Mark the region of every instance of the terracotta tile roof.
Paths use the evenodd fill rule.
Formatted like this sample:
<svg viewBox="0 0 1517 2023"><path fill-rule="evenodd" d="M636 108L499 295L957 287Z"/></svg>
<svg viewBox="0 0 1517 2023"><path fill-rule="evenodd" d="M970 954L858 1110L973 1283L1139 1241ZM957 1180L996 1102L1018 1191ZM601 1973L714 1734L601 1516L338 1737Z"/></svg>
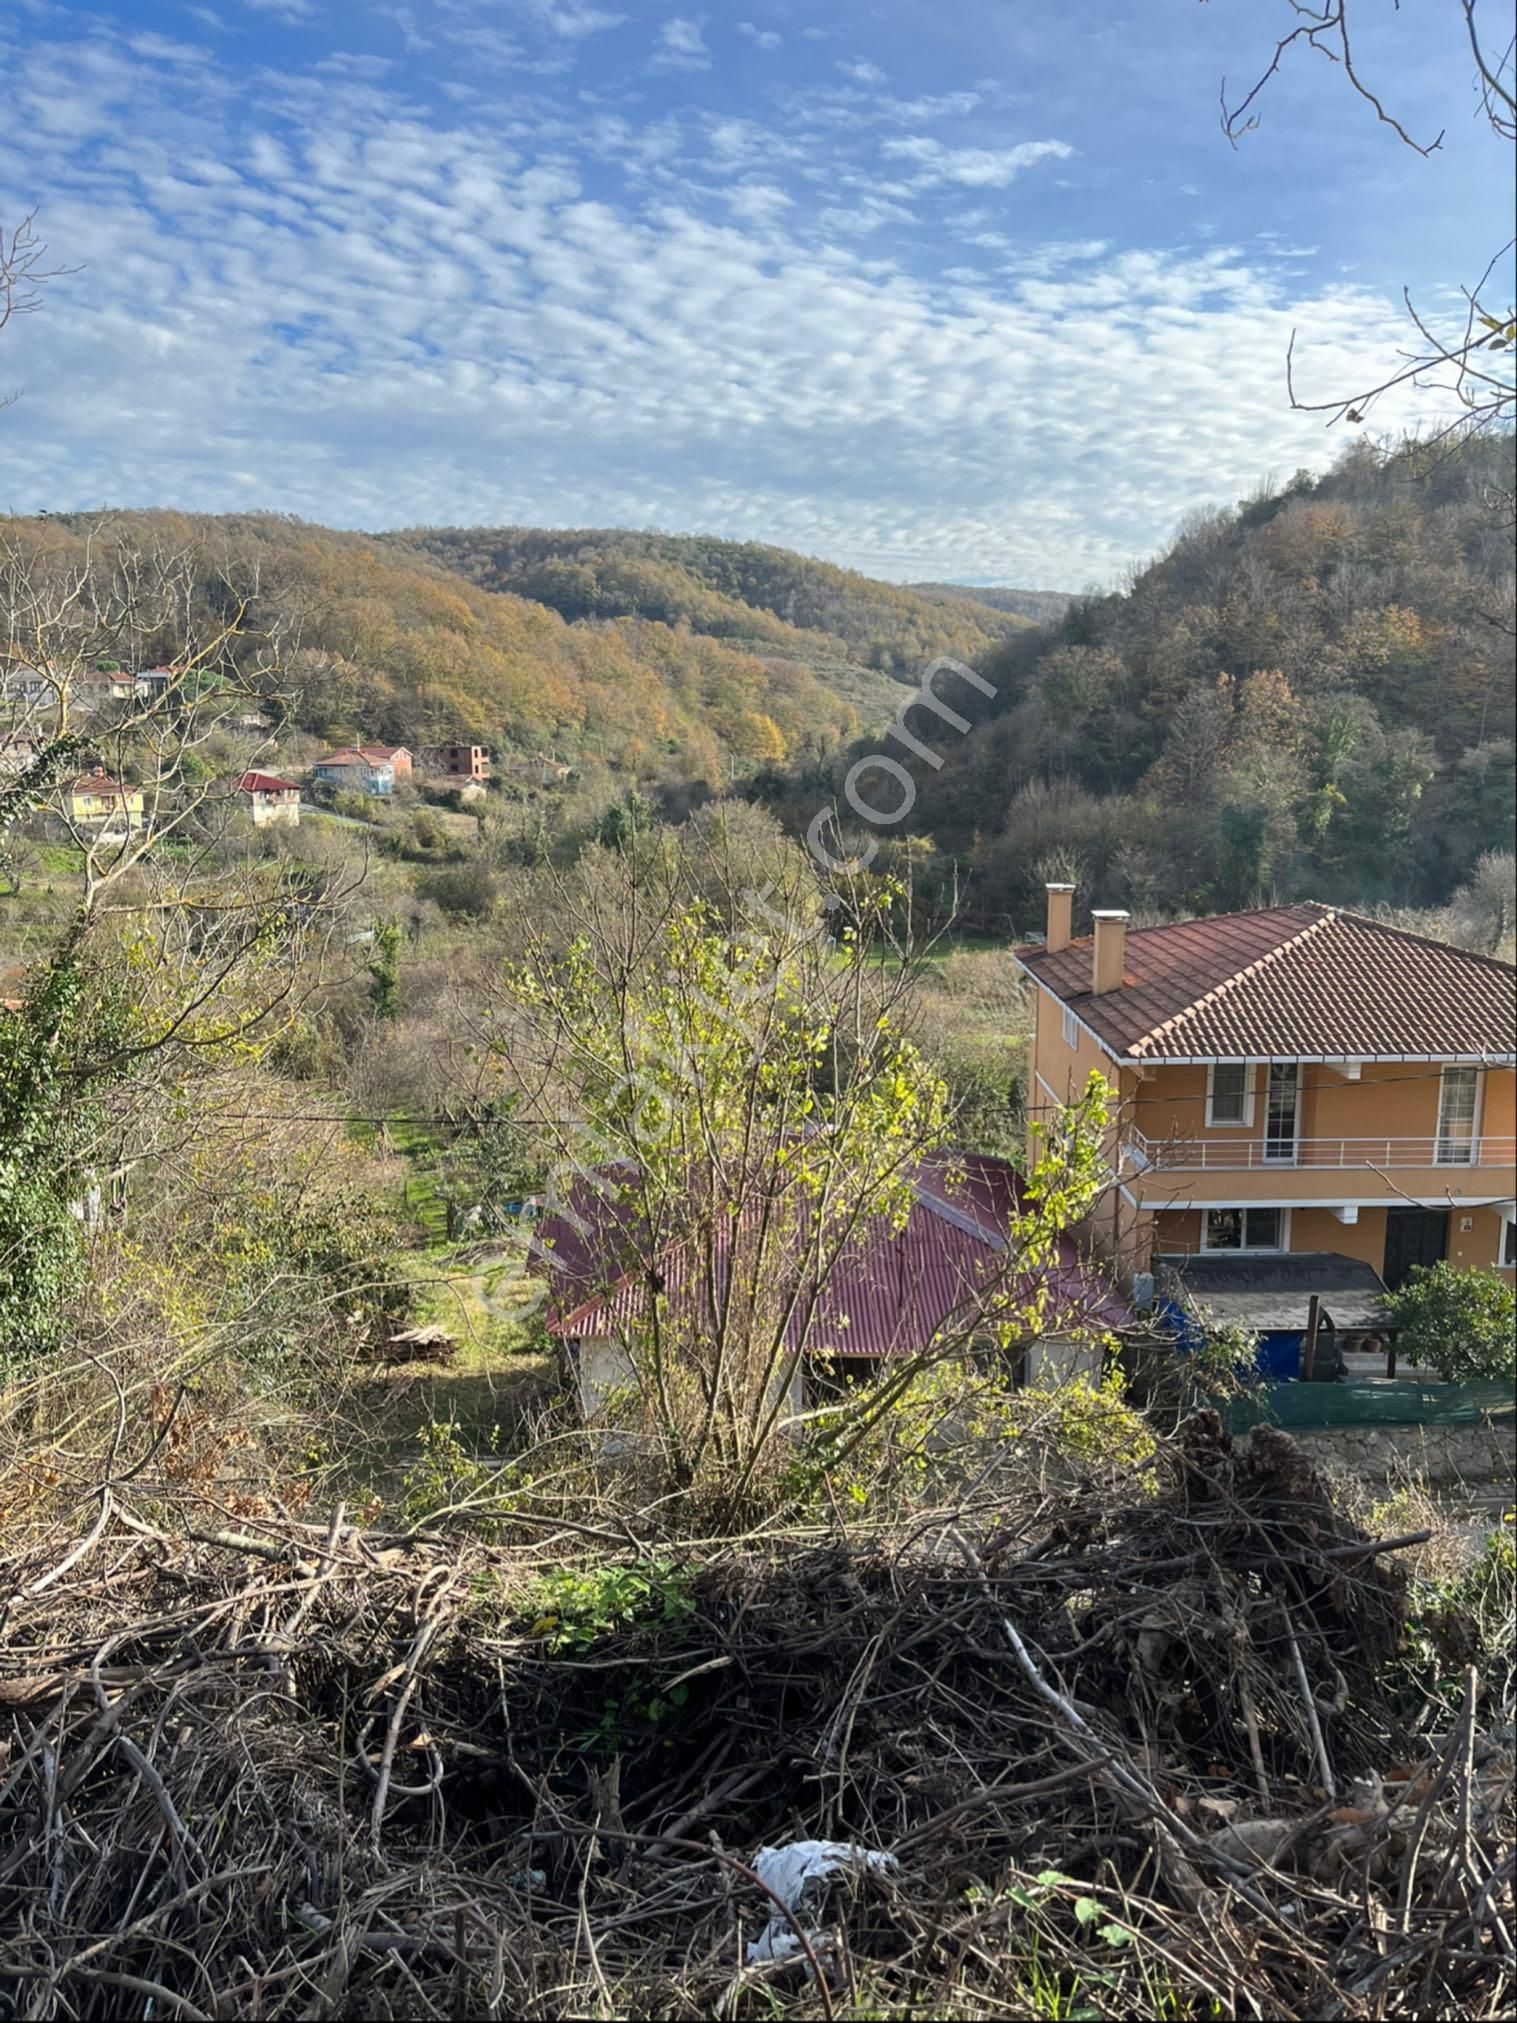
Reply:
<svg viewBox="0 0 1517 2023"><path fill-rule="evenodd" d="M409 749L402 746L367 745L357 748L363 757L372 761L391 762L400 757L409 757Z"/></svg>
<svg viewBox="0 0 1517 2023"><path fill-rule="evenodd" d="M98 766L77 776L70 784L69 791L75 794L88 794L125 797L134 790L127 788L106 773L103 768Z"/></svg>
<svg viewBox="0 0 1517 2023"><path fill-rule="evenodd" d="M1117 1058L1136 1060L1461 1057L1510 1059L1517 1050L1517 971L1507 964L1313 901L1128 932L1122 989L1096 996L1091 989L1092 940L1082 937L1055 954L1034 945L1013 951L1025 972L1071 1008Z"/></svg>

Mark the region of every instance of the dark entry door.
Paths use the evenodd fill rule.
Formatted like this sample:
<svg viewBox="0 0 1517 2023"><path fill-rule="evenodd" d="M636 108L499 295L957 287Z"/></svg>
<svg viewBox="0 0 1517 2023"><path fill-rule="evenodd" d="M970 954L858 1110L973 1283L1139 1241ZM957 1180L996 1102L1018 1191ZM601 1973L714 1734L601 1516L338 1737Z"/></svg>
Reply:
<svg viewBox="0 0 1517 2023"><path fill-rule="evenodd" d="M1407 1280L1413 1267L1441 1262L1446 1254L1449 1218L1448 1212L1414 1209L1390 1209L1387 1214L1386 1242L1382 1277L1389 1290L1398 1290Z"/></svg>

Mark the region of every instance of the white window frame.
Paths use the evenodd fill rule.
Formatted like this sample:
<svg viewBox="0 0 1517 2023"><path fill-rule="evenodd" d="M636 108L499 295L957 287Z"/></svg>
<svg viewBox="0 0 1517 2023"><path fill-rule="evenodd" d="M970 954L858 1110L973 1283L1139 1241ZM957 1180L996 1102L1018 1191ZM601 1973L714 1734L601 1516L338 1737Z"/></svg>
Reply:
<svg viewBox="0 0 1517 2023"><path fill-rule="evenodd" d="M1433 1151L1433 1165L1473 1167L1478 1161L1483 1113L1484 1071L1467 1063L1446 1063L1440 1071ZM1452 1073L1472 1073L1475 1077L1468 1159L1447 1159L1440 1156L1443 1139L1443 1104L1447 1077Z"/></svg>
<svg viewBox="0 0 1517 2023"><path fill-rule="evenodd" d="M1517 1268L1517 1253L1510 1260L1506 1254L1509 1240L1517 1229L1517 1215L1503 1212L1499 1218L1499 1234L1494 1267L1499 1270L1509 1270Z"/></svg>
<svg viewBox="0 0 1517 2023"><path fill-rule="evenodd" d="M1291 1216L1293 1211L1288 1207L1273 1208L1279 1216L1279 1242L1268 1246L1252 1245L1245 1242L1236 1247L1224 1245L1210 1245L1207 1241L1207 1218L1210 1213L1236 1213L1244 1218L1243 1229L1246 1235L1246 1218L1253 1210L1270 1210L1274 1204L1244 1203L1211 1203L1200 1210L1200 1252L1209 1255L1252 1255L1271 1256L1284 1254L1290 1250Z"/></svg>
<svg viewBox="0 0 1517 2023"><path fill-rule="evenodd" d="M1080 1024L1077 1016L1070 1007L1064 1006L1062 1017L1062 1033L1064 1044L1073 1051L1078 1049L1080 1033Z"/></svg>
<svg viewBox="0 0 1517 2023"><path fill-rule="evenodd" d="M1214 1113L1214 1085L1216 1070L1219 1065L1233 1067L1239 1063L1211 1063L1207 1069L1205 1122L1209 1129L1252 1129L1254 1118L1257 1071L1253 1063L1243 1063L1244 1087L1242 1114L1239 1118L1219 1118Z"/></svg>
<svg viewBox="0 0 1517 2023"><path fill-rule="evenodd" d="M1299 1161L1304 1089L1304 1079L1301 1060L1282 1060L1267 1063L1262 1079L1264 1099L1262 1160L1265 1165L1273 1167L1295 1166ZM1293 1133L1289 1153L1269 1151L1270 1118L1269 1114L1270 1080L1275 1069L1293 1069L1294 1081Z"/></svg>

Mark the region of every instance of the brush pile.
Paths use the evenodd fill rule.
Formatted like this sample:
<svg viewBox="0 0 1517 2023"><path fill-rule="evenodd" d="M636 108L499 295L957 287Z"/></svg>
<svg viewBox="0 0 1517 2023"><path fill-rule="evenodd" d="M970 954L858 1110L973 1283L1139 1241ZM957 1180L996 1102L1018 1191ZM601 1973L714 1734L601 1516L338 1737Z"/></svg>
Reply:
<svg viewBox="0 0 1517 2023"><path fill-rule="evenodd" d="M691 1553L559 1537L533 1548L267 1521L238 1532L127 1508L109 1491L72 1540L37 1541L6 1564L0 1671L0 2017L191 2018L694 2016L1477 2017L1510 2013L1514 1983L1511 1713L1470 1665L1435 1723L1395 1689L1406 1599L1395 1548L1346 1524L1292 1442L1264 1428L1235 1443L1201 1413L1161 1455L1149 1492L1120 1507L1092 1490L973 1523L960 1511L922 1519L909 1538L754 1541Z"/></svg>

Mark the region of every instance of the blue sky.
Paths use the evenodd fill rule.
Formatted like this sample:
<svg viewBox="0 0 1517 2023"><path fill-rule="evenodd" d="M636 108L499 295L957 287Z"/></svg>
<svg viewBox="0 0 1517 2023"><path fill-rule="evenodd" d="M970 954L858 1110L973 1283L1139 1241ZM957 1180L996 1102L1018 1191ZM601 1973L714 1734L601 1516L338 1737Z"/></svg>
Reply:
<svg viewBox="0 0 1517 2023"><path fill-rule="evenodd" d="M1259 131L1233 151L1217 127L1218 82L1255 75L1290 16L1276 0L745 0L689 11L641 0L137 0L82 9L28 0L0 7L0 221L35 206L55 257L78 269L0 338L0 386L24 395L0 420L0 509L163 504L203 510L277 509L352 527L444 522L631 525L771 540L886 575L1066 588L1107 581L1161 545L1182 513L1334 454L1340 438L1286 407L1282 358L1295 323L1306 383L1332 393L1394 358L1403 283L1436 309L1504 237L1509 168L1479 123L1454 0L1367 1L1358 62L1413 130L1449 132L1431 162L1402 150L1324 62L1300 56L1273 83ZM1416 419L1416 394L1381 422Z"/></svg>

